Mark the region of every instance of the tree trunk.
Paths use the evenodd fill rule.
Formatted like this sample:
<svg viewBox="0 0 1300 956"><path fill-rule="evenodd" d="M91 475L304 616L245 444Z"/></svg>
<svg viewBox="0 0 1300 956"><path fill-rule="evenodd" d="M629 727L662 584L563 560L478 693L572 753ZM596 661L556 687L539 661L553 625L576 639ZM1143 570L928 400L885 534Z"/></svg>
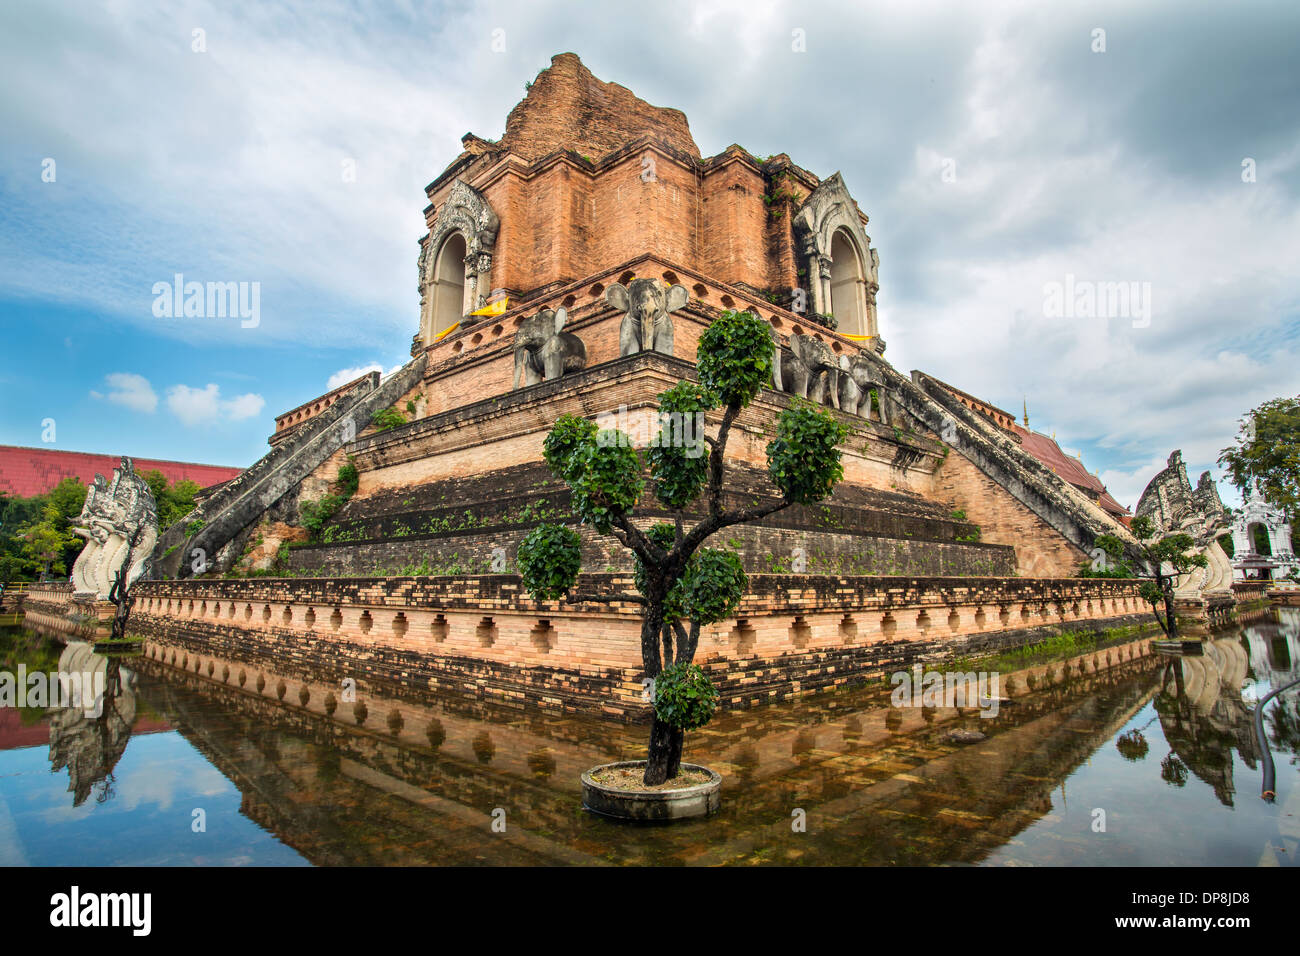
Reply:
<svg viewBox="0 0 1300 956"><path fill-rule="evenodd" d="M1174 602L1172 588L1167 585L1164 592L1165 615L1168 623L1167 632L1170 640L1178 640L1178 633L1177 622L1174 607Z"/></svg>
<svg viewBox="0 0 1300 956"><path fill-rule="evenodd" d="M679 771L683 734L681 730L674 728L654 717L648 746L647 763L643 781L648 786L655 786L675 777ZM653 593L648 595L643 620L642 641L643 663L646 676L656 679L662 668L660 648L664 626L662 598Z"/></svg>
<svg viewBox="0 0 1300 956"><path fill-rule="evenodd" d="M643 781L646 786L655 786L675 777L679 774L684 736L683 731L661 721L655 716L652 724L648 751L648 759Z"/></svg>

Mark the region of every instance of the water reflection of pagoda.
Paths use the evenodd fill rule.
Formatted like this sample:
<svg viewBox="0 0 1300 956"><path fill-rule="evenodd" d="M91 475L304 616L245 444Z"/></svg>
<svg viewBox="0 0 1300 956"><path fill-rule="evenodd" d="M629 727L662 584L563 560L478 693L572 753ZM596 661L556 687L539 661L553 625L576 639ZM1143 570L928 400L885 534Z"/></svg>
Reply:
<svg viewBox="0 0 1300 956"><path fill-rule="evenodd" d="M1163 734L1174 754L1164 762L1166 778L1180 786L1185 776L1178 763L1211 788L1220 802L1229 807L1234 806L1233 748L1250 769L1255 769L1259 756L1252 725L1252 707L1243 701L1240 693L1248 671L1248 656L1241 644L1234 640L1207 641L1203 656L1170 658L1165 668L1160 690L1154 701Z"/></svg>
<svg viewBox="0 0 1300 956"><path fill-rule="evenodd" d="M183 654L162 664L148 650L138 664L146 693L197 750L240 789L243 813L316 864L573 864L680 862L699 865L766 860L772 846L789 846L791 806L805 806L821 837L792 845L802 862L863 864L975 862L1054 810L1054 791L1151 700L1159 661L1132 651L1101 651L1040 692L1021 696L991 721L952 709L897 709L872 690L722 715L692 741L692 755L737 780L731 797L744 823L703 842L692 828L624 832L611 844L598 822L577 814L576 775L599 759L624 759L641 745L635 727L610 730L587 719L493 709L479 702L385 686L359 687L364 710L334 699L337 683L245 661ZM945 730L960 726L982 729L989 739L970 749L942 741ZM512 826L488 842L484 838L490 811L507 807Z"/></svg>
<svg viewBox="0 0 1300 956"><path fill-rule="evenodd" d="M1181 786L1186 770L1210 787L1223 806L1234 806L1233 749L1249 769L1256 769L1260 755L1253 727L1254 701L1243 700L1242 689L1257 680L1277 686L1295 678L1297 627L1286 627L1280 616L1296 612L1280 609L1279 617L1246 627L1242 637L1207 641L1202 656L1169 658L1155 703L1164 736L1172 750L1164 765L1167 780ZM1281 730L1277 730L1274 743L1283 743Z"/></svg>

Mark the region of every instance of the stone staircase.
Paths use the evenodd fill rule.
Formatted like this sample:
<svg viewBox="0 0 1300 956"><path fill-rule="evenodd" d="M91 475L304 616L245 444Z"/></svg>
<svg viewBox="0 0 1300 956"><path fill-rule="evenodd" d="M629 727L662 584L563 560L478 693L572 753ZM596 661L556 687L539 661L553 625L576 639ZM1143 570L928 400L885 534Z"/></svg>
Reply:
<svg viewBox="0 0 1300 956"><path fill-rule="evenodd" d="M185 518L175 523L159 540L152 554L152 579L178 579L192 575L196 560L212 566L223 548L282 499L294 492L301 483L332 455L356 439L378 411L394 403L421 380L427 359L423 354L384 380L377 372L363 380L322 413L304 423L248 469L216 491Z"/></svg>

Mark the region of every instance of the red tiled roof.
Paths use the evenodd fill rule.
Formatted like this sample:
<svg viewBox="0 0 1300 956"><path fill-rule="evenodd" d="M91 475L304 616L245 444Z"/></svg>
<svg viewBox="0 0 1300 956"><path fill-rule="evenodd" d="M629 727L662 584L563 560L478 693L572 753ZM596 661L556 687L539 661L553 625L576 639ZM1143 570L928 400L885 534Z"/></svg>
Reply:
<svg viewBox="0 0 1300 956"><path fill-rule="evenodd" d="M97 472L110 479L114 468L120 465L120 456L105 455L47 449L0 445L0 492L15 496L29 497L49 491L66 477L77 477L84 484L90 484ZM136 458L134 462L137 474L157 469L171 482L188 479L203 487L230 480L245 469L233 467Z"/></svg>
<svg viewBox="0 0 1300 956"><path fill-rule="evenodd" d="M1128 511L1110 495L1098 477L1087 471L1080 460L1066 456L1054 439L1023 427L1014 423L1012 429L1021 439L1022 448L1071 485L1091 491L1098 496L1098 504L1107 512L1117 517L1127 515Z"/></svg>

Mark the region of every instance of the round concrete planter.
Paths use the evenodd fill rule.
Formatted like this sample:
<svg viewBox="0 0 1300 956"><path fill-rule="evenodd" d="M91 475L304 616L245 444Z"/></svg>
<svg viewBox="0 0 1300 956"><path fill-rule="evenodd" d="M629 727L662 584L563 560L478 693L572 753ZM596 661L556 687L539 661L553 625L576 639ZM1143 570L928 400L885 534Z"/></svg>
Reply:
<svg viewBox="0 0 1300 956"><path fill-rule="evenodd" d="M629 761L598 766L582 774L583 802L587 809L613 818L645 822L664 822L706 816L717 812L720 806L721 776L708 768L682 762L681 770L700 771L709 775L710 779L704 783L680 789L655 791L630 791L603 786L592 779L592 774L602 770L628 767L645 768L645 761Z"/></svg>

